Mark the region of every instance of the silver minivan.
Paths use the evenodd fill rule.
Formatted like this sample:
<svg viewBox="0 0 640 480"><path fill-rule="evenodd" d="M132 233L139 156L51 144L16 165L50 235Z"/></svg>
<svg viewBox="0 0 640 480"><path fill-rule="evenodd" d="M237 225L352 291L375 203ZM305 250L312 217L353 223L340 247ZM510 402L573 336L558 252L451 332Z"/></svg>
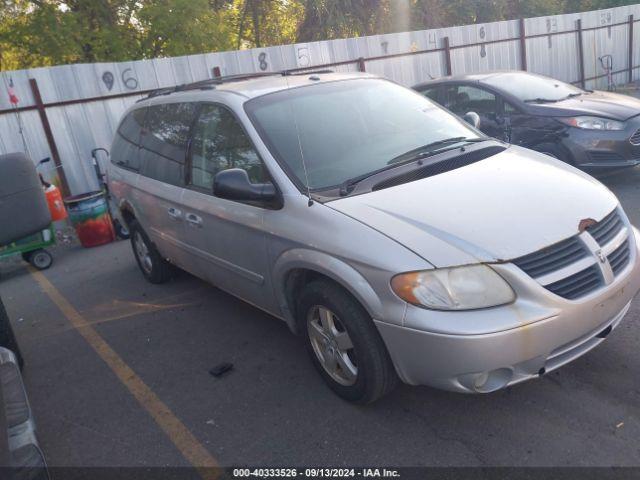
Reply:
<svg viewBox="0 0 640 480"><path fill-rule="evenodd" d="M165 282L177 266L287 322L291 330L303 337L314 364L329 386L341 397L357 403L368 403L390 391L399 380L465 393L491 392L547 373L593 349L620 323L640 285L638 231L630 223L615 196L594 178L548 156L492 139L414 91L371 75L320 72L297 75L269 75L212 80L155 92L126 111L112 145L108 185L132 234L133 252L143 274L151 283Z"/></svg>

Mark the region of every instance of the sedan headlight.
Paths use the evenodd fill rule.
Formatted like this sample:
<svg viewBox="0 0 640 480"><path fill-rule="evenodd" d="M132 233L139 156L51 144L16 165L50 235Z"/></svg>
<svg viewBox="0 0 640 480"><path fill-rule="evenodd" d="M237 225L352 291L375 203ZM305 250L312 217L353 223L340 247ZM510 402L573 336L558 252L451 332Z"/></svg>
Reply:
<svg viewBox="0 0 640 480"><path fill-rule="evenodd" d="M491 307L506 304L515 300L515 294L508 283L490 267L481 264L467 266L403 273L393 277L391 283L392 290L401 298L409 303L419 306L439 310L470 310Z"/></svg>
<svg viewBox="0 0 640 480"><path fill-rule="evenodd" d="M623 130L625 126L624 122L599 117L585 116L578 116L580 117L561 118L557 119L563 123L578 128L592 130Z"/></svg>

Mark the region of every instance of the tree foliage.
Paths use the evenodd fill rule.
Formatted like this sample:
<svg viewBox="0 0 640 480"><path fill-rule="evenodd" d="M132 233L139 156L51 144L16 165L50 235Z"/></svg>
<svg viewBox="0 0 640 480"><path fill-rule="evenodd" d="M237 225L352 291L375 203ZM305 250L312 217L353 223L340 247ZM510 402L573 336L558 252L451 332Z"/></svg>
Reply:
<svg viewBox="0 0 640 480"><path fill-rule="evenodd" d="M636 0L0 0L0 68L4 70L80 62L117 61L179 55L337 38L466 24L604 8L634 3Z"/></svg>

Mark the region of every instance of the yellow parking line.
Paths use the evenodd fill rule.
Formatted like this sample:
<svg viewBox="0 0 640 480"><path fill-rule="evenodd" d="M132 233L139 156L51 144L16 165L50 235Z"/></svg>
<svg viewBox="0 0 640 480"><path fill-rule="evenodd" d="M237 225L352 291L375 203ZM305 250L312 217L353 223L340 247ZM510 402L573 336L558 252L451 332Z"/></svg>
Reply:
<svg viewBox="0 0 640 480"><path fill-rule="evenodd" d="M211 467L218 467L217 461L195 437L189 430L109 345L89 323L42 273L30 267L30 272L43 290L50 298L69 321L110 368L124 385L140 404L152 417L186 459L199 470L200 475L207 480L218 478L218 470Z"/></svg>

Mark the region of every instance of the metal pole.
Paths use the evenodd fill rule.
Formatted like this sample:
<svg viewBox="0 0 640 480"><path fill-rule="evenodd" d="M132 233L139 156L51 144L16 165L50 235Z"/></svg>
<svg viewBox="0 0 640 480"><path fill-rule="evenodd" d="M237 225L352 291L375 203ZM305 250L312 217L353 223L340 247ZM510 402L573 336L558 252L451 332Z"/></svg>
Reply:
<svg viewBox="0 0 640 480"><path fill-rule="evenodd" d="M29 82L40 118L51 153L58 172L61 184L60 186L63 196L69 196L70 192L67 180L61 161L59 154L44 105L42 99L36 79L31 78Z"/></svg>
<svg viewBox="0 0 640 480"><path fill-rule="evenodd" d="M527 59L526 38L525 23L524 18L519 18L519 23L520 45L521 70L526 71L528 70Z"/></svg>
<svg viewBox="0 0 640 480"><path fill-rule="evenodd" d="M633 62L634 58L633 54L634 22L634 18L633 14L629 15L628 24L628 81L630 84L633 80Z"/></svg>
<svg viewBox="0 0 640 480"><path fill-rule="evenodd" d="M364 57L360 57L357 61L358 65L358 70L361 72L366 72L365 60Z"/></svg>
<svg viewBox="0 0 640 480"><path fill-rule="evenodd" d="M585 88L585 75L584 60L582 28L581 18L576 21L576 28L578 40L578 51L579 57L578 62L578 66L580 78L580 83L582 88Z"/></svg>
<svg viewBox="0 0 640 480"><path fill-rule="evenodd" d="M445 61L446 75L451 77L452 73L451 51L450 46L449 37L444 37L443 39L443 43L445 55Z"/></svg>

